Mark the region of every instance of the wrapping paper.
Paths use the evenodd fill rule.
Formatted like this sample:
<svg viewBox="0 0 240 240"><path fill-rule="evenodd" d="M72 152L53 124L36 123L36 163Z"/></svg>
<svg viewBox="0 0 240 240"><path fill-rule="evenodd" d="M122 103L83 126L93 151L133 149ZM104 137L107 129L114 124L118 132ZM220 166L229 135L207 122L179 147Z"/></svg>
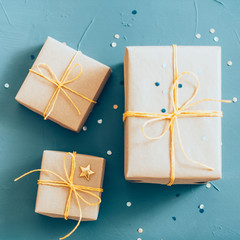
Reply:
<svg viewBox="0 0 240 240"><path fill-rule="evenodd" d="M68 87L89 98L96 101L102 90L111 72L110 68L83 54L79 53L74 61L72 65L79 63L82 67L83 72L77 80L71 83L67 84ZM80 116L72 104L67 98L61 90L53 110L49 117L49 119L64 127L74 131L79 132L81 128L86 120L94 105L94 104L67 90L66 90L70 97L81 112ZM25 80L15 98L18 102L35 112L42 115L51 97L56 89L55 85L41 77L33 73L29 72ZM61 43L50 37L48 37L37 58L32 67L33 70L37 71L37 65L40 63L45 63L49 65L57 77L60 79L76 51L65 44ZM76 68L69 75L68 79L71 79L77 75L78 68ZM47 71L43 72L47 74Z"/></svg>
<svg viewBox="0 0 240 240"><path fill-rule="evenodd" d="M172 46L146 46L144 47L127 47L125 53L124 66L125 88L125 111L161 113L162 108L166 109L166 113L170 113L172 109L170 102L169 92L173 82L172 55ZM221 178L221 118L217 117L189 117L187 118L179 118L178 122L184 149L187 155L195 161L205 164L215 169L213 171L209 171L186 160L181 151L175 130L175 142L176 170L175 168L176 178L174 184L195 184L215 180ZM160 140L149 140L142 135L142 126L148 119L140 117L128 117L125 121L125 178L130 181L139 182L168 184L170 176L170 135L169 131ZM193 102L206 98L221 99L221 48L216 46L177 46L177 58L178 74L187 71L193 72L198 76L200 83L200 88ZM196 85L192 77L185 75L180 82L183 88L178 88L178 97L180 106L191 97ZM149 125L146 129L147 134L153 136L158 136L169 121L165 120ZM221 111L221 103L215 102L205 102L190 108L194 110ZM159 86L154 85L158 82Z"/></svg>
<svg viewBox="0 0 240 240"><path fill-rule="evenodd" d="M63 218L66 204L69 193L69 188L44 185L38 185L38 189L36 203L35 212L41 214L57 218ZM96 188L102 188L105 166L105 159L99 157L89 156L90 155L76 154L76 164L73 182L76 185L81 185L88 186ZM66 152L50 151L47 150L43 152L42 164L41 168L44 169L50 170L58 174L65 179L66 179L63 166L63 159ZM80 200L80 204L82 213L82 221L92 221L97 219L100 205L90 206L86 204ZM79 209L74 194L72 196L68 218L70 219L77 220L79 219ZM90 169L95 173L91 175L89 181L84 177L79 177L81 172L80 166L85 167L90 163ZM40 172L40 180L60 180L52 174L44 172ZM79 194L90 202L94 203L98 201L97 199L83 192L79 192ZM66 158L66 168L69 175L71 164L71 156L68 155ZM101 192L92 192L95 194L101 198Z"/></svg>

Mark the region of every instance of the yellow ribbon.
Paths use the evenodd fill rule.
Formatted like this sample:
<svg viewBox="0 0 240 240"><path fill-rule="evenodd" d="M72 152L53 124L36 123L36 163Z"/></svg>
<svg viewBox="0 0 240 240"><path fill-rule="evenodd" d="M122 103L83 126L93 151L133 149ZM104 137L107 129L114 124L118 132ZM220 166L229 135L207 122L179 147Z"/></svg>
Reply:
<svg viewBox="0 0 240 240"><path fill-rule="evenodd" d="M70 208L72 193L74 193L77 203L79 211L79 219L76 225L71 232L59 239L64 239L70 236L78 227L81 221L82 217L81 207L80 204L79 199L80 199L85 203L88 205L93 206L97 205L101 203L101 198L92 192L92 191L97 192L103 192L103 189L86 186L76 185L73 183L73 179L75 170L75 162L76 152L71 153L69 152L67 153L66 153L63 159L63 164L66 180L62 177L56 173L50 170L44 169L36 169L28 172L22 175L14 180L15 182L29 174L33 173L34 172L46 172L50 173L60 179L60 181L50 180L43 180L39 179L37 184L59 187L66 187L70 189L64 212L64 219L67 221ZM94 203L91 203L81 196L77 191L79 191L90 195L98 199L98 202ZM68 175L66 168L65 160L67 155L71 155L71 165L70 174Z"/></svg>
<svg viewBox="0 0 240 240"><path fill-rule="evenodd" d="M123 114L123 121L125 121L127 117L133 117L154 118L145 122L142 127L143 136L150 140L157 140L161 138L165 135L168 130L170 131L170 182L166 185L170 186L174 183L175 179L175 151L174 130L175 122L176 124L177 134L180 147L183 154L187 160L195 164L205 168L211 171L215 170L214 169L204 164L194 161L188 157L184 150L181 138L177 119L184 117L222 117L223 115L221 111L209 111L193 110L189 110L189 108L202 102L210 101L230 103L233 101L228 100L203 99L193 103L191 103L197 94L200 84L198 77L192 72L182 72L178 77L177 70L177 58L176 60L177 52L177 45L172 46L173 53L172 57L173 61L173 84L170 93L170 97L173 108L173 111L170 113L152 113L140 112L128 111ZM178 107L178 82L185 74L189 74L193 76L196 81L197 85L191 97L180 107ZM153 137L146 135L145 131L145 127L154 122L161 121L163 120L169 120L168 124L159 136Z"/></svg>
<svg viewBox="0 0 240 240"><path fill-rule="evenodd" d="M60 92L62 91L70 102L71 102L74 107L77 111L80 116L81 112L65 90L63 89L65 89L77 95L90 102L95 103L97 103L93 100L92 100L81 94L66 86L66 84L73 82L77 79L79 78L82 73L82 66L78 63L71 67L72 64L76 57L79 52L76 52L69 63L63 74L63 75L60 80L57 77L49 66L50 65L44 64L46 63L41 63L37 65L38 72L32 69L28 70L31 72L39 76L52 83L57 87L55 91L51 97L43 113L44 120L46 120L54 109L56 102ZM67 81L66 81L69 75L73 69L78 66L80 70L77 76ZM43 68L50 73L50 78L43 73L40 68L41 67ZM52 107L50 108L50 107L52 103ZM49 107L50 109L48 112Z"/></svg>

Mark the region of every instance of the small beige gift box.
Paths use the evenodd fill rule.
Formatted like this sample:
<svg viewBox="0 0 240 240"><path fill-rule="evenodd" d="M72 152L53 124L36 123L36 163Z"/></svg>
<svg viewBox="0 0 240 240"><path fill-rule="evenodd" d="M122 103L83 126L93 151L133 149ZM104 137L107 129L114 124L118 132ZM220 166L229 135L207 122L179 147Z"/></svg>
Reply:
<svg viewBox="0 0 240 240"><path fill-rule="evenodd" d="M30 71L15 98L18 102L35 112L55 122L60 125L73 131L79 132L91 111L105 84L111 73L111 69L107 66L65 45L50 37L48 37Z"/></svg>

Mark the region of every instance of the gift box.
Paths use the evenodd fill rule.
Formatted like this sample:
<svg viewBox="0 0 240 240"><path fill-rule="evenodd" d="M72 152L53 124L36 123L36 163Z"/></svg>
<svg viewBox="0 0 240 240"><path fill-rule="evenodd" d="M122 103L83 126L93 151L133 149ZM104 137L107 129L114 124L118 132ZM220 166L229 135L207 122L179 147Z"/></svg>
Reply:
<svg viewBox="0 0 240 240"><path fill-rule="evenodd" d="M37 194L35 212L41 214L51 217L60 218L64 218L66 203L69 196L70 187L65 187L39 184ZM75 159L75 169L72 181L74 185L95 188L102 188L105 166L105 159L98 157L80 154L76 154ZM45 169L56 173L65 180L67 180L64 170L63 163L63 159L66 153L57 151L44 151L43 153L41 169ZM97 220L100 204L90 206L79 198L82 216L80 221L90 221ZM80 216L79 213L79 209L74 192L72 194L69 211L67 218L69 219L78 220ZM59 178L48 172L41 171L39 179L42 181L59 181ZM80 196L90 203L97 203L99 199L89 193L78 191ZM72 160L72 155L67 154L65 164L67 173L70 175ZM101 196L101 192L95 191L90 191L100 198ZM84 176L84 170L86 174ZM89 191L85 189L84 191Z"/></svg>
<svg viewBox="0 0 240 240"><path fill-rule="evenodd" d="M124 62L125 110L124 116L125 138L125 178L130 181L137 182L168 184L197 184L220 179L222 175L221 152L221 102L213 101L221 99L221 48L217 46L172 46L156 46L126 47ZM173 105L177 102L177 106Z"/></svg>
<svg viewBox="0 0 240 240"><path fill-rule="evenodd" d="M48 37L40 52L15 98L18 102L35 112L44 116L44 119L49 119L64 127L74 131L79 132L91 111L105 84L111 73L110 68L89 57L78 51L78 52L63 43L61 43L50 37Z"/></svg>

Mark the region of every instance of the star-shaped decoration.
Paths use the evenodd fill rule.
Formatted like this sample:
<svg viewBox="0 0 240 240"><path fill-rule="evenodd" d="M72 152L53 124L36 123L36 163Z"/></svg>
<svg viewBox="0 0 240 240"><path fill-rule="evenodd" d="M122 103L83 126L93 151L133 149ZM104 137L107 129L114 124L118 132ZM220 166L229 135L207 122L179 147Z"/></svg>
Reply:
<svg viewBox="0 0 240 240"><path fill-rule="evenodd" d="M80 165L80 168L81 172L80 177L85 177L88 181L90 177L90 175L94 174L94 173L90 168L90 164L86 167L81 167Z"/></svg>

